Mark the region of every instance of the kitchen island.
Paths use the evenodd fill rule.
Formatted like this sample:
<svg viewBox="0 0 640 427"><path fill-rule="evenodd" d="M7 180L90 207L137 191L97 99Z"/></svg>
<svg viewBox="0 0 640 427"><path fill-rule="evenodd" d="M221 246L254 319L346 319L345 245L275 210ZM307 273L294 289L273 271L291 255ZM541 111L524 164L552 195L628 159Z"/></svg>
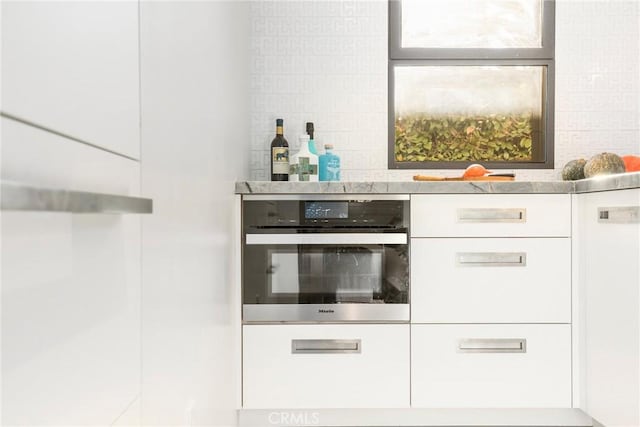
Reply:
<svg viewBox="0 0 640 427"><path fill-rule="evenodd" d="M315 425L378 425L364 418L374 399L363 392L342 395L337 403L329 398L347 387L358 369L343 370L344 375L335 375L336 369L363 355L291 355L291 340L300 339L359 338L368 358L379 354L383 360L393 360L394 374L403 381L383 388L360 378L360 387L378 397L387 392L396 399L384 398L388 406L410 417L396 425L460 425L468 414L486 413L493 425L503 425L500 417L514 413L518 421L509 420L507 425L590 425L580 410L605 425L638 425L640 334L640 172L577 181L495 182L237 182L238 200L341 200L403 197L410 202L410 321L388 325L331 325L317 322L295 325L283 323L243 324L243 366L271 375L271 387L291 376L297 394L271 393L272 399L250 399L259 384L253 371L244 374L241 426L263 422L277 408L289 408L282 413L296 415L310 408L321 418ZM299 364L302 372L322 372L308 385L302 375L291 375ZM373 361L372 366L356 365L370 372L384 371L384 365ZM270 368L264 371L263 358L272 353ZM384 351L394 351L398 354L390 359ZM340 423L331 424L335 414ZM379 327L380 333L369 333Z"/></svg>

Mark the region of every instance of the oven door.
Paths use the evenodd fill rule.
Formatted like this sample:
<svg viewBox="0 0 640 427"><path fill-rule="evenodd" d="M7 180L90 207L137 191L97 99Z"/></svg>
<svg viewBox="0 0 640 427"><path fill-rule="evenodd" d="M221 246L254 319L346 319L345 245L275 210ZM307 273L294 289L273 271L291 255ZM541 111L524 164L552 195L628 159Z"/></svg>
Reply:
<svg viewBox="0 0 640 427"><path fill-rule="evenodd" d="M279 234L246 234L243 261L243 319L244 323L265 322L407 322L409 318L408 296L409 282L408 247L406 233L285 233Z"/></svg>

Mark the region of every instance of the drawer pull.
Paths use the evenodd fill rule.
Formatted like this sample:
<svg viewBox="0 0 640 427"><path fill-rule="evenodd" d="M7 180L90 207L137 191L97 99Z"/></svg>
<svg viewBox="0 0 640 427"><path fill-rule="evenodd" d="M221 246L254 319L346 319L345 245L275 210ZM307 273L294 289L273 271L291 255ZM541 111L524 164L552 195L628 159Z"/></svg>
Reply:
<svg viewBox="0 0 640 427"><path fill-rule="evenodd" d="M456 265L464 267L492 267L501 266L522 267L526 266L527 253L523 252L467 252L463 253L456 253Z"/></svg>
<svg viewBox="0 0 640 427"><path fill-rule="evenodd" d="M458 343L458 352L463 353L526 353L526 339L461 339Z"/></svg>
<svg viewBox="0 0 640 427"><path fill-rule="evenodd" d="M621 207L598 207L598 223L616 223L621 224L630 223L628 224L636 223L640 223L640 206L625 206Z"/></svg>
<svg viewBox="0 0 640 427"><path fill-rule="evenodd" d="M504 209L500 208L462 208L457 210L458 222L483 223L522 223L526 222L526 208L508 208Z"/></svg>
<svg viewBox="0 0 640 427"><path fill-rule="evenodd" d="M361 353L361 339L340 339L336 340L332 339L294 339L292 342L292 354L334 354L357 353Z"/></svg>
<svg viewBox="0 0 640 427"><path fill-rule="evenodd" d="M57 212L62 212L76 214L149 214L153 213L153 201L147 198L133 197L126 195L118 195L60 189L41 188L12 182L1 182L0 187L1 198L0 205L1 210L12 211Z"/></svg>

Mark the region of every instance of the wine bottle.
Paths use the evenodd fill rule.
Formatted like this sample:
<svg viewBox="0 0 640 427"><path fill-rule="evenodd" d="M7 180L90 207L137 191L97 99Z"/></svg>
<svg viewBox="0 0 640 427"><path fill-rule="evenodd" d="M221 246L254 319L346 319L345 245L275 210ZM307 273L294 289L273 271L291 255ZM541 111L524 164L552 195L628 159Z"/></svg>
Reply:
<svg viewBox="0 0 640 427"><path fill-rule="evenodd" d="M289 146L283 134L283 119L276 119L276 135L271 144L271 181L288 181L289 173Z"/></svg>

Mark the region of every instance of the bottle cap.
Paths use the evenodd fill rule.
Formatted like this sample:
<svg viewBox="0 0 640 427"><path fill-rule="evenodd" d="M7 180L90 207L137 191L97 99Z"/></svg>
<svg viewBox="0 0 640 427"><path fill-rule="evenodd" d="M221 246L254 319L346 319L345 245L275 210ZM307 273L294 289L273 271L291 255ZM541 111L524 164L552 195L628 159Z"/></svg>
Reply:
<svg viewBox="0 0 640 427"><path fill-rule="evenodd" d="M310 137L310 139L313 139L314 135L314 126L313 122L307 122L306 125L306 131Z"/></svg>
<svg viewBox="0 0 640 427"><path fill-rule="evenodd" d="M332 149L334 148L333 144L324 144L324 148L327 149Z"/></svg>
<svg viewBox="0 0 640 427"><path fill-rule="evenodd" d="M279 126L283 126L283 119L276 119L276 125Z"/></svg>

